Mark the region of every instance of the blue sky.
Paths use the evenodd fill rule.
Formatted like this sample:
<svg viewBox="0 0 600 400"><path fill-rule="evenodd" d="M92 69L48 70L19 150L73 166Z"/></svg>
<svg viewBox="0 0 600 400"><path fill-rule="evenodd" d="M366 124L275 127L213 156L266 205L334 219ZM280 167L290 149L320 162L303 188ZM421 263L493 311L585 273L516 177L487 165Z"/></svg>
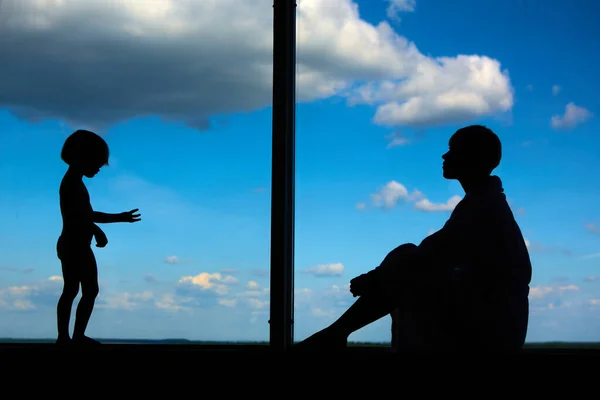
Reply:
<svg viewBox="0 0 600 400"><path fill-rule="evenodd" d="M268 340L271 151L270 60L272 33L271 2L261 0L251 7L201 1L193 3L170 0L76 6L74 1L37 3L29 0L3 2L8 23L0 25L0 48L7 67L0 78L0 221L0 337L55 337L55 305L61 290L60 267L54 248L61 226L57 188L66 169L59 156L64 139L77 128L92 128L105 137L111 149L111 162L96 178L86 181L95 210L119 212L139 207L143 222L103 226L110 242L105 249L96 249L102 290L87 333L93 337ZM346 287L351 278L375 267L392 248L404 242L417 242L443 225L462 192L457 182L442 179L440 161L452 132L469 123L485 123L501 137L504 153L499 175L528 244L534 268L528 341L567 340L600 340L600 192L595 173L600 169L598 123L600 77L595 73L599 51L596 3L580 1L576 8L557 1L484 3L476 1L408 0L396 1L303 0L298 3L298 104L297 109L295 335L300 340L335 320L353 300ZM389 341L390 318L385 318L350 337L356 340ZM93 13L95 24L81 23Z"/></svg>

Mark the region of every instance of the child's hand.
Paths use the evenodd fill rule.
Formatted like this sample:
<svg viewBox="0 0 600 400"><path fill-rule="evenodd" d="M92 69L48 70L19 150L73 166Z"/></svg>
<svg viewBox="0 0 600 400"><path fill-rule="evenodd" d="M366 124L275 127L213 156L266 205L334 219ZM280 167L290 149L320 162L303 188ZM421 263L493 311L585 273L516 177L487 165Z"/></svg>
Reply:
<svg viewBox="0 0 600 400"><path fill-rule="evenodd" d="M136 222L141 220L141 214L137 213L140 209L135 209L130 211L121 213L120 215L121 217L121 222L126 222L131 223Z"/></svg>
<svg viewBox="0 0 600 400"><path fill-rule="evenodd" d="M108 241L108 240L105 234L102 230L98 229L97 231L96 229L95 236L94 234L96 241L96 247L103 248L107 245Z"/></svg>

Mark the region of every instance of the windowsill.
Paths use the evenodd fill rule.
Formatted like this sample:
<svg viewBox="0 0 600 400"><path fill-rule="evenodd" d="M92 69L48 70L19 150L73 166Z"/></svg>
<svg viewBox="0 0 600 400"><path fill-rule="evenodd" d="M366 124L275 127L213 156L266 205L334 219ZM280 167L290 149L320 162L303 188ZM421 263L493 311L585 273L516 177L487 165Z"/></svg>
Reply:
<svg viewBox="0 0 600 400"><path fill-rule="evenodd" d="M95 352L127 354L132 355L136 353L181 353L214 352L261 353L270 352L269 344L161 344L109 343L90 349ZM550 347L533 346L524 348L520 353L524 355L600 355L600 348L592 346L588 347L584 346L572 348L566 347ZM37 353L60 352L65 350L51 343L14 343L0 343L0 352L21 353ZM370 346L352 345L347 348L347 354L393 354L390 348L385 346Z"/></svg>

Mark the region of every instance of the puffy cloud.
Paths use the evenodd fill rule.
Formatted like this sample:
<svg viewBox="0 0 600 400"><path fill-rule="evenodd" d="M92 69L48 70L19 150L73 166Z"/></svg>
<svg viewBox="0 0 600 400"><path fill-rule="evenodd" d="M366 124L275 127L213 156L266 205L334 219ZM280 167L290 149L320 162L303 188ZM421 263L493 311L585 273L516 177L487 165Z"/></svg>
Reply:
<svg viewBox="0 0 600 400"><path fill-rule="evenodd" d="M260 286L257 282L253 281L249 281L246 286L247 289L252 290L256 290L260 288Z"/></svg>
<svg viewBox="0 0 600 400"><path fill-rule="evenodd" d="M38 289L34 287L27 286L15 286L9 287L0 291L0 307L17 310L28 310L36 308L35 304L31 301L30 297L36 293Z"/></svg>
<svg viewBox="0 0 600 400"><path fill-rule="evenodd" d="M10 286L5 288L0 288L0 308L16 310L30 310L48 306L55 307L62 291L62 278L58 276L52 276L44 280L31 282L27 284Z"/></svg>
<svg viewBox="0 0 600 400"><path fill-rule="evenodd" d="M390 209L396 206L400 201L409 201L420 198L423 194L416 190L411 193L409 193L406 187L402 184L394 180L392 180L386 184L378 191L370 195L372 202L376 207L382 207L386 209Z"/></svg>
<svg viewBox="0 0 600 400"><path fill-rule="evenodd" d="M531 310L534 312L542 310L551 310L557 308L570 307L573 303L573 299L572 294L577 293L581 290L577 285L571 284L567 284L565 285L550 285L546 286L540 285L530 287L529 297Z"/></svg>
<svg viewBox="0 0 600 400"><path fill-rule="evenodd" d="M416 7L416 0L388 0L390 4L388 6L386 10L386 14L388 18L398 21L400 20L399 14L403 12L414 12Z"/></svg>
<svg viewBox="0 0 600 400"><path fill-rule="evenodd" d="M552 116L551 121L551 126L556 129L566 130L574 128L579 125L589 120L593 115L590 111L582 107L575 105L572 101L566 105L564 115L556 115Z"/></svg>
<svg viewBox="0 0 600 400"><path fill-rule="evenodd" d="M420 200L415 203L415 208L419 210L428 212L447 211L452 211L456 206L463 198L455 194L455 196L453 196L444 203L434 203L429 200L425 198Z"/></svg>
<svg viewBox="0 0 600 400"><path fill-rule="evenodd" d="M162 297L156 300L154 304L156 308L171 312L182 311L189 311L189 308L183 305L190 302L191 298L181 297L177 296L171 293L167 293L162 295Z"/></svg>
<svg viewBox="0 0 600 400"><path fill-rule="evenodd" d="M238 282L237 278L228 275L223 277L220 273L212 273L203 272L195 276L184 276L179 280L179 284L184 286L201 289L203 291L208 291L213 292L218 295L226 295L229 291L229 285Z"/></svg>
<svg viewBox="0 0 600 400"><path fill-rule="evenodd" d="M35 121L49 117L56 118L81 126L101 128L129 118L157 115L167 120L177 120L200 129L208 128L211 117L236 112L249 112L270 106L272 94L272 0L241 2L234 0L155 0L147 3L134 0L3 0L0 46L3 73L11 79L0 80L0 106L8 108L18 116ZM371 104L378 107L373 120L378 124L420 126L468 120L511 110L513 103L513 92L508 74L497 60L481 55L463 55L432 58L421 53L415 44L397 33L384 21L374 25L361 19L357 4L349 0L299 0L297 10L297 99L303 102L338 96L348 98L350 104ZM388 9L389 14L413 10L415 2L393 0Z"/></svg>
<svg viewBox="0 0 600 400"><path fill-rule="evenodd" d="M385 209L389 209L393 208L402 202L413 203L415 209L422 211L429 212L452 211L463 198L457 195L453 196L444 203L434 203L425 197L423 193L416 189L411 192L409 192L406 186L394 180L386 184L376 192L370 195L372 203L375 207L380 207Z"/></svg>
<svg viewBox="0 0 600 400"><path fill-rule="evenodd" d="M323 264L309 267L302 272L304 272L318 277L327 276L338 276L342 275L344 271L344 267L342 263L336 263L332 264Z"/></svg>
<svg viewBox="0 0 600 400"><path fill-rule="evenodd" d="M460 55L455 58L441 57L436 59L426 58L420 54L414 71L400 79L369 83L361 87L355 96L351 97L351 102L357 104L372 104L379 105L373 120L378 124L388 126L405 125L419 127L461 122L474 119L478 117L510 111L513 104L513 92L507 72L501 71L499 62L490 58L473 55Z"/></svg>

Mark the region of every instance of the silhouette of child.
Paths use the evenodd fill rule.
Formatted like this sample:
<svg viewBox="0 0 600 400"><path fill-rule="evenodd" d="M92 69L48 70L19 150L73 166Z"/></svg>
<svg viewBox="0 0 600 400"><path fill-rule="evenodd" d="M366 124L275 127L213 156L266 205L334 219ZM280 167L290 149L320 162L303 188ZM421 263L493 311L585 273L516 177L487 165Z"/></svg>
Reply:
<svg viewBox="0 0 600 400"><path fill-rule="evenodd" d="M418 246L411 243L404 244L391 251L378 267L351 280L350 291L358 299L336 322L294 346L299 350L333 350L345 348L350 334L392 312L396 315L395 325L411 325L406 331L412 342L402 348L439 349L518 350L524 345L528 322L528 296L532 270L528 252L521 231L507 202L500 178L491 174L501 161L501 144L499 138L489 129L480 125L473 125L457 130L449 140L449 151L443 155L443 178L458 180L465 192L465 196L458 204L442 229L424 239Z"/></svg>
<svg viewBox="0 0 600 400"><path fill-rule="evenodd" d="M95 300L99 292L97 265L91 246L92 238L95 237L97 247L104 248L108 242L106 235L95 223L137 222L141 220L137 209L117 214L108 214L92 210L88 190L83 182L83 177L93 178L103 166L108 165L109 151L107 143L95 133L85 130L78 130L67 138L62 148L61 157L68 167L60 186L60 206L63 224L62 232L57 241L57 255L61 262L64 285L62 294L57 305L58 344L70 344L97 345L101 343L84 335L94 306ZM69 337L69 324L72 305L81 285L82 296L77 308L73 338Z"/></svg>

